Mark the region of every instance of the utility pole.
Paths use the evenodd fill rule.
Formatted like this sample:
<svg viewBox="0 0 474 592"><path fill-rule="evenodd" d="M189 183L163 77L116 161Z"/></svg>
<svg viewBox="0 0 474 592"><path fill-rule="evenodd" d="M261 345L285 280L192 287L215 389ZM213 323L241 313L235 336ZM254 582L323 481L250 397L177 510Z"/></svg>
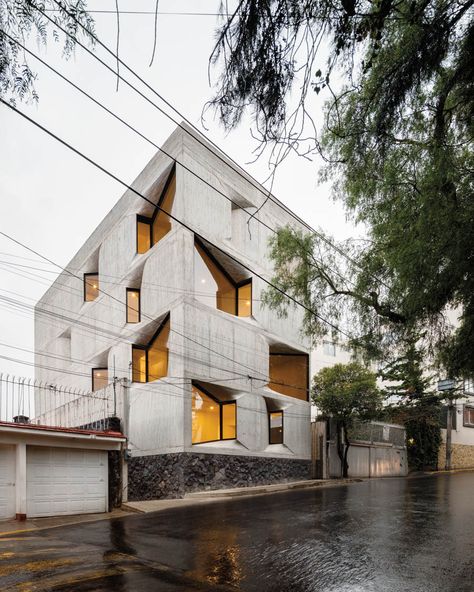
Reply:
<svg viewBox="0 0 474 592"><path fill-rule="evenodd" d="M453 401L452 396L449 396L448 400L447 413L446 438L446 447L445 470L451 470L452 446L452 433L453 407ZM440 392L448 392L451 394L455 387L455 382L451 379L446 379L438 382L437 389Z"/></svg>

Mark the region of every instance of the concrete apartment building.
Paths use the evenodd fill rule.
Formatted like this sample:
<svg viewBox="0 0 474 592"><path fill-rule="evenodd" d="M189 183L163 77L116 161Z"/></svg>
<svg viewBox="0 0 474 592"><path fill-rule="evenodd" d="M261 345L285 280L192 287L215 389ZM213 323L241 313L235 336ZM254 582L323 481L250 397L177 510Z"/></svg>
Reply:
<svg viewBox="0 0 474 592"><path fill-rule="evenodd" d="M266 193L257 183L184 124L166 140L162 150L155 155L132 185L147 201L128 189L67 266L36 306L35 323L36 377L43 381L98 391L115 380L120 392L116 410L128 441L126 468L129 500L173 497L204 488L221 488L308 478L310 462L309 344L301 335L302 310L291 307L285 319L262 305L262 293L267 286L263 278L271 278L272 267L266 252L272 230L283 225L303 226L277 199L268 200L258 216L266 225L253 220L248 224L249 216L264 202ZM45 413L47 404L38 394L36 404ZM45 323L43 310L59 313Z"/></svg>

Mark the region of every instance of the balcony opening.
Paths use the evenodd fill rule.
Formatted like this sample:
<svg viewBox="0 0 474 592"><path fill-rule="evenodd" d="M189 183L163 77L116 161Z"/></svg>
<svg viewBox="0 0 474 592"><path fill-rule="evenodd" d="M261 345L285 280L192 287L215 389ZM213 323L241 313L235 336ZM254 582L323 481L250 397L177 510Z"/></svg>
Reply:
<svg viewBox="0 0 474 592"><path fill-rule="evenodd" d="M205 304L232 315L249 318L252 314L252 280L248 278L237 282L209 250L199 241L195 240L194 261L194 278L195 298Z"/></svg>
<svg viewBox="0 0 474 592"><path fill-rule="evenodd" d="M236 404L235 400L221 400L214 393L212 394L200 385L192 384L192 443L196 444L224 440L236 439Z"/></svg>
<svg viewBox="0 0 474 592"><path fill-rule="evenodd" d="M269 374L270 380L268 384L269 388L282 394L306 401L309 401L309 359L308 354L280 349L276 346L271 346L269 358Z"/></svg>
<svg viewBox="0 0 474 592"><path fill-rule="evenodd" d="M137 236L136 247L137 253L142 254L146 252L168 234L171 229L171 219L169 215L172 211L176 189L176 173L174 165L164 186L164 187L154 211L151 217L141 215L137 215L136 238Z"/></svg>
<svg viewBox="0 0 474 592"><path fill-rule="evenodd" d="M152 382L168 375L168 342L170 331L170 319L168 314L146 347L137 345L132 346L132 382Z"/></svg>

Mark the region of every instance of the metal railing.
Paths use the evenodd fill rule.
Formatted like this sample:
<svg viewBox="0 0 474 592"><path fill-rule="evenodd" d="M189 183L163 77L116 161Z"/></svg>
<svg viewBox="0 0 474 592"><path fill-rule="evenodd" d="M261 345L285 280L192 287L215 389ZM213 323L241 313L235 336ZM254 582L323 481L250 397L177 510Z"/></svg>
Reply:
<svg viewBox="0 0 474 592"><path fill-rule="evenodd" d="M34 379L18 377L10 374L0 373L0 422L31 424L44 426L69 428L90 429L101 431L112 429L117 429L117 421L110 418L120 418L122 414L123 390L124 386L121 381L109 384L102 389L94 392L40 381Z"/></svg>

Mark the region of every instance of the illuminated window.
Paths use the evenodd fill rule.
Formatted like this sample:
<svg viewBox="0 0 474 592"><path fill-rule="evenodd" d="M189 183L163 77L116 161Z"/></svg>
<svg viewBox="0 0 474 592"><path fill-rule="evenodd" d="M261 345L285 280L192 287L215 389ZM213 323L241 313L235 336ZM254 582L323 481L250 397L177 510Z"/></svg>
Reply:
<svg viewBox="0 0 474 592"><path fill-rule="evenodd" d="M279 411L275 412L269 412L269 444L283 444L283 411Z"/></svg>
<svg viewBox="0 0 474 592"><path fill-rule="evenodd" d="M136 289L126 288L126 323L140 323L140 290Z"/></svg>
<svg viewBox="0 0 474 592"><path fill-rule="evenodd" d="M236 437L236 405L235 401L219 401L213 396L206 392L200 387L192 385L192 443L195 444L213 441L235 439Z"/></svg>
<svg viewBox="0 0 474 592"><path fill-rule="evenodd" d="M97 297L99 293L99 277L98 273L85 273L84 276L84 301L88 302L90 301L94 301Z"/></svg>
<svg viewBox="0 0 474 592"><path fill-rule="evenodd" d="M176 189L176 179L175 170L173 169L169 176L152 217L148 217L137 215L137 253L141 254L147 251L161 240L171 229L171 219L169 215L172 211Z"/></svg>
<svg viewBox="0 0 474 592"><path fill-rule="evenodd" d="M148 345L149 346L132 346L132 382L152 382L166 376L168 372L168 342L170 330L169 316L162 324Z"/></svg>
<svg viewBox="0 0 474 592"><path fill-rule="evenodd" d="M304 354L278 353L270 351L269 362L269 374L270 378L269 387L273 390L285 395L291 396L303 400L308 400L309 390L309 374L308 355Z"/></svg>
<svg viewBox="0 0 474 592"><path fill-rule="evenodd" d="M252 283L250 279L237 284L226 271L208 251L201 244L196 242L194 260L195 298L207 305L236 316L249 317L252 313Z"/></svg>
<svg viewBox="0 0 474 592"><path fill-rule="evenodd" d="M137 216L137 253L141 254L147 252L151 247L151 221L143 216Z"/></svg>
<svg viewBox="0 0 474 592"><path fill-rule="evenodd" d="M470 406L464 405L463 414L463 425L466 427L473 427L474 429L474 407Z"/></svg>
<svg viewBox="0 0 474 592"><path fill-rule="evenodd" d="M107 386L108 382L108 368L93 368L92 371L92 391L97 391Z"/></svg>

